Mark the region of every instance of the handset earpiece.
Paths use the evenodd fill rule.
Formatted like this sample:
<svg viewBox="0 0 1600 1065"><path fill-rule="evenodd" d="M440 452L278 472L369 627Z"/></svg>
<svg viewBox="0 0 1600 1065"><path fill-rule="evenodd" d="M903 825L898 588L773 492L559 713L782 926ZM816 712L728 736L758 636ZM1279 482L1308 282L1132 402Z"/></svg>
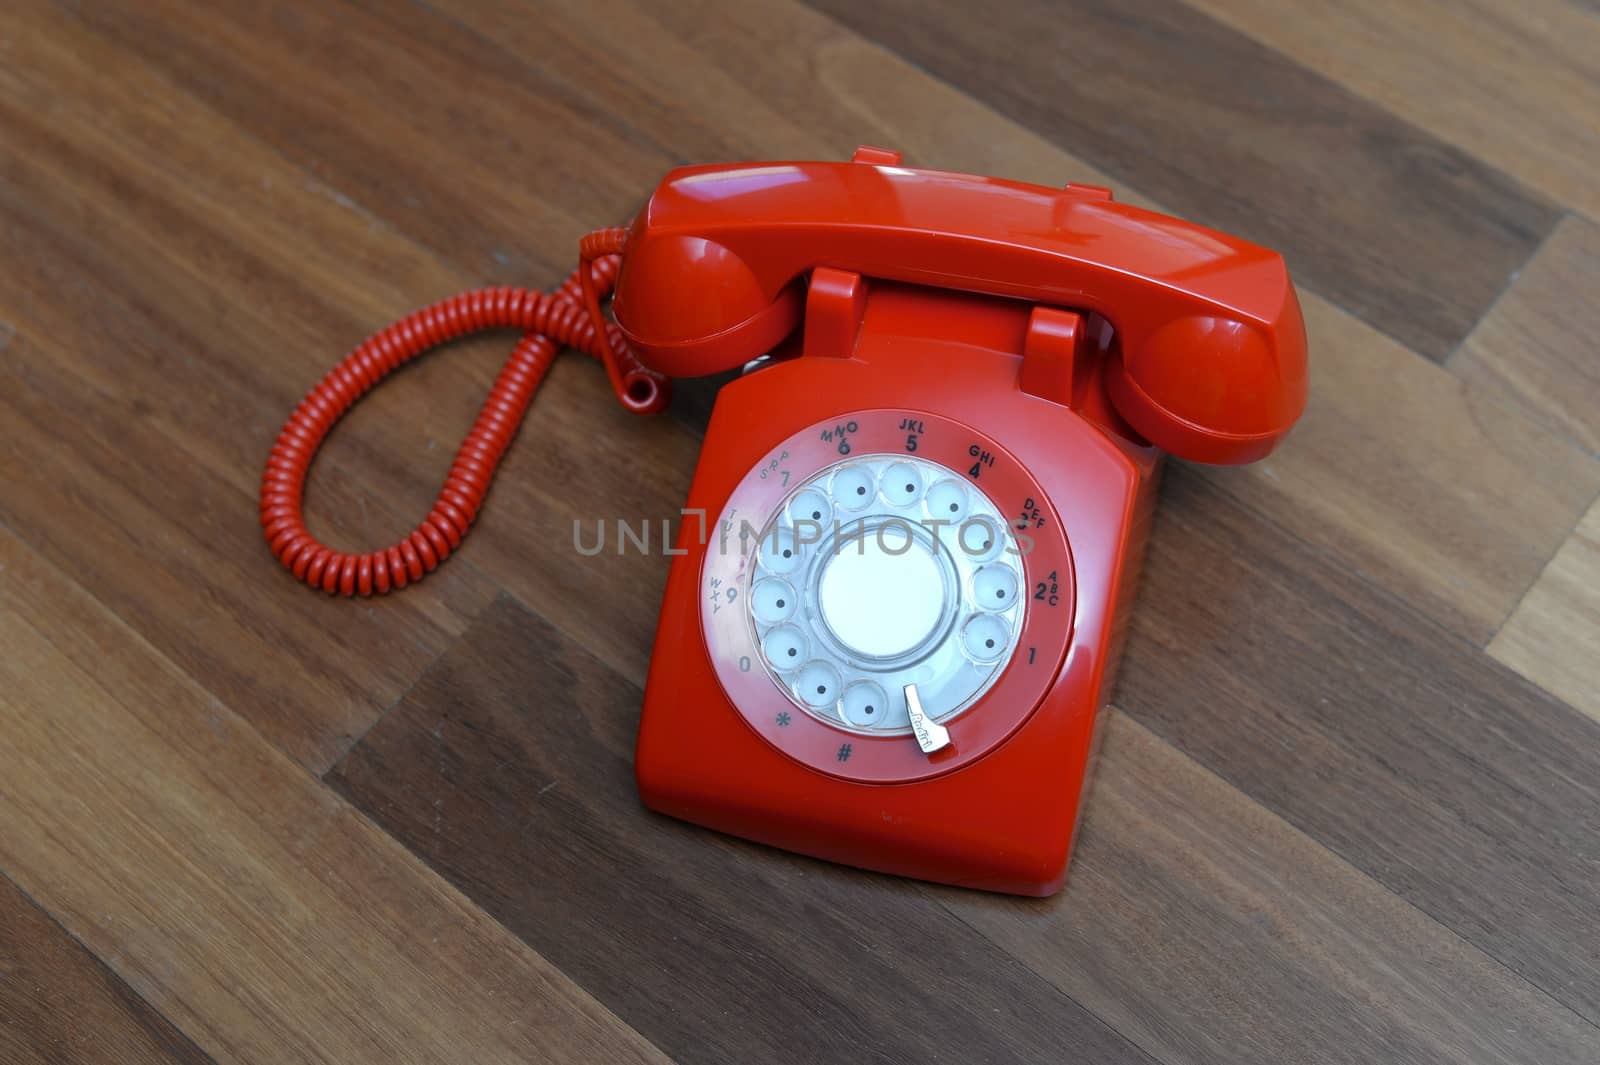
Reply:
<svg viewBox="0 0 1600 1065"><path fill-rule="evenodd" d="M625 339L651 368L673 377L701 376L736 367L768 351L798 326L803 313L803 279L797 278L785 284L774 294L766 290L742 257L712 239L684 234L650 232L647 225L648 206L630 231L612 304L612 313Z"/></svg>
<svg viewBox="0 0 1600 1065"><path fill-rule="evenodd" d="M1242 464L1264 458L1285 437L1305 408L1308 388L1305 333L1298 302L1285 274L1282 309L1267 330L1257 324L1219 315L1190 315L1167 321L1146 332L1135 329L1120 337L1105 373L1107 397L1130 425L1158 447L1186 460L1212 464Z"/></svg>

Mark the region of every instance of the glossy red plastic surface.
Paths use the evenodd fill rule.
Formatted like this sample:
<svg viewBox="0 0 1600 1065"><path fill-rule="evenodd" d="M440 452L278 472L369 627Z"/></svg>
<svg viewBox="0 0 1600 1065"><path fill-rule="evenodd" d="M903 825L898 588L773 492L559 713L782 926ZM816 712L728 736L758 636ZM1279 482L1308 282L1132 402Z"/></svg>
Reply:
<svg viewBox="0 0 1600 1065"><path fill-rule="evenodd" d="M768 366L722 389L687 506L713 530L687 523L669 578L641 721L636 767L642 797L654 809L739 835L836 861L909 876L1023 894L1050 894L1062 884L1146 536L1162 448L1198 462L1245 462L1268 454L1303 411L1307 385L1305 339L1297 299L1279 255L1233 237L1112 201L1107 189L1070 185L1063 189L903 167L894 152L862 148L851 163L774 163L678 169L668 176L629 230L613 308L620 330L651 367L673 375L712 373L742 364L794 329ZM966 453L998 455L995 475L971 482L1043 548L1024 563L1029 594L1019 647L992 687L948 722L953 748L925 756L909 737L870 737L791 710L779 686L754 661L753 635L741 614L712 604L746 578L748 561L714 534L723 519L765 519L783 496L776 477L795 484L835 460L827 445L847 425L860 453L902 453L905 425L918 425L918 453L960 473Z"/></svg>
<svg viewBox="0 0 1600 1065"><path fill-rule="evenodd" d="M706 512L708 536L692 518L685 525L666 589L635 761L641 796L656 810L772 845L871 869L991 890L1043 896L1062 884L1119 640L1117 618L1133 584L1153 492L1158 453L1063 405L1021 389L1031 308L1025 303L880 282L870 285L853 354L820 353L782 360L725 386L718 398L687 507ZM904 448L905 434L878 431L901 418L923 422L917 454L952 457L985 440L1002 448L1010 477L978 482L1018 530L1070 548L1069 573L1046 551L1028 564L1029 595L1026 638L997 684L951 724L956 753L945 764L923 757L909 737L885 741L883 765L859 757L830 765L829 753L851 734L806 718L811 737L772 728L763 716L781 711L783 697L761 671L739 671L736 647L705 636L708 577L721 564L715 526L730 504L746 498L752 475L821 422L856 421L866 454ZM804 437L788 458L797 476L832 459L806 451ZM1086 388L1103 389L1103 378L1093 369Z"/></svg>
<svg viewBox="0 0 1600 1065"><path fill-rule="evenodd" d="M1190 460L1219 463L1252 461L1267 454L1299 418L1307 393L1305 337L1298 303L1281 256L1241 239L1109 199L1104 189L1074 185L1056 189L998 179L864 162L779 162L681 168L668 175L630 229L612 309L623 333L648 364L672 377L718 372L758 354L799 324L804 276L818 266L933 287L1006 296L1100 316L1112 324L1116 342L1106 354L1106 394L1133 427L1161 448Z"/></svg>

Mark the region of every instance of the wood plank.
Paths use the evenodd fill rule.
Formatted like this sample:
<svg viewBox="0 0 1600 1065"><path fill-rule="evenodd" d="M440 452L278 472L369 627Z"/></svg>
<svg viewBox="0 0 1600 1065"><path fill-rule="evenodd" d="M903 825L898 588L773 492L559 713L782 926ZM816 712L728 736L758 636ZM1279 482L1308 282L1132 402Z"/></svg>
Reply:
<svg viewBox="0 0 1600 1065"><path fill-rule="evenodd" d="M0 413L12 429L0 450L0 474L7 488L0 500L0 520L94 587L94 593L220 696L239 706L261 733L313 769L331 763L408 685L491 595L489 582L466 566L454 568L411 596L362 609L308 591L281 574L260 540L252 496L236 490L148 426L129 421L124 406L67 371L58 352L18 338L0 353Z"/></svg>
<svg viewBox="0 0 1600 1065"><path fill-rule="evenodd" d="M352 618L350 607L320 603L282 578L250 529L259 465L283 415L340 350L384 318L468 283L312 181L95 37L45 13L29 12L40 32L27 36L4 73L8 124L31 148L6 159L10 208L0 310L67 344L51 355L102 390L106 425L127 405L159 432L160 463L172 476L164 491L181 492L192 461L235 485L245 498L205 495L168 508L173 513L215 513L237 578L211 582L207 601L239 599L226 625L194 627L193 605L181 589L150 599L177 616L163 646L187 662L214 655L202 672L307 764L325 768L483 601L484 581L456 564L405 599L366 610L357 645L325 647L305 620ZM348 546L378 546L402 534L425 508L509 341L501 338L471 351L465 368L455 357L423 361L351 415L317 464L309 493L311 526ZM610 397L597 367L560 366L533 417L539 428L521 439L539 512L559 546L570 544L572 521L593 516L571 477L551 479L549 470L583 469L591 438L635 428ZM592 598L640 583L626 565L574 570L571 554L521 553L512 567L561 584L548 595ZM625 439L682 441L672 478L642 477L647 488L662 482L660 514L674 514L692 465L693 435L662 427ZM55 83L88 78L90 68L110 74L104 93L50 108L50 125L29 118ZM268 589L282 624L257 634L271 608L254 600L256 581ZM266 189L264 211L242 215L233 205ZM329 655L350 656L349 668L299 668ZM137 580L146 568L131 562L112 571L115 580ZM62 378L56 401L66 405L82 385ZM623 478L631 462L620 446L608 456ZM48 481L40 486L42 505L57 506L60 495ZM635 648L649 642L647 618L632 633ZM173 381L187 381L184 403L173 403ZM400 657L388 652L397 642L422 645ZM41 401L40 416L59 429L48 402ZM386 261L412 264L399 274L384 270ZM120 460L128 444L119 440L109 453Z"/></svg>
<svg viewBox="0 0 1600 1065"><path fill-rule="evenodd" d="M396 603L358 613L294 586L273 563L255 528L255 495L267 447L302 390L330 364L337 334L360 336L362 312L409 302L440 281L438 268L379 269L380 262L416 263L415 250L373 228L371 220L171 91L171 86L91 40L54 12L17 4L7 13L20 27L0 73L0 119L17 151L0 155L0 231L11 254L0 260L0 313L52 344L16 346L4 355L8 417L29 430L8 436L1 461L14 476L0 512L56 560L95 581L96 593L297 758L320 770L338 756L489 598L489 582L460 566ZM394 453L427 451L398 433L361 458L318 463L311 491L312 527L341 545L384 543L407 526L384 502L399 480L425 498L431 487L377 474ZM429 387L412 388L409 422L427 424ZM351 283L342 254L365 266ZM324 493L337 493L346 506L321 508ZM472 415L462 408L443 421L466 425ZM82 94L62 96L61 83L85 86ZM337 253L307 235L344 245Z"/></svg>
<svg viewBox="0 0 1600 1065"><path fill-rule="evenodd" d="M1299 282L1422 354L1441 360L1454 348L1557 221L1554 206L1505 175L1176 0L1142 4L1136 14L1109 0L1064 5L1034 0L987 6L950 5L933 10L911 0L872 4L817 0L814 6L1188 217L1283 251Z"/></svg>
<svg viewBox="0 0 1600 1065"><path fill-rule="evenodd" d="M0 865L79 941L214 1057L242 1061L661 1061L654 1048L421 865L419 861L256 735L251 728L10 534L0 530L0 730Z"/></svg>
<svg viewBox="0 0 1600 1065"><path fill-rule="evenodd" d="M343 792L647 1036L681 1060L857 1059L1035 1060L1061 1044L1098 1061L1106 1051L1077 1046L1082 1004L1159 1061L1588 1061L1600 1046L1600 1032L1131 722L1115 722L1067 894L1049 903L922 887L767 850L650 815L637 805L629 763L639 691L519 605L495 606L329 776ZM1014 954L1062 992L1051 996L1007 957ZM665 981L641 985L637 972L665 972ZM933 1000L939 1009L907 1011L904 1003Z"/></svg>
<svg viewBox="0 0 1600 1065"><path fill-rule="evenodd" d="M1116 699L1136 720L1368 875L1591 1022L1600 1020L1600 956L1573 945L1600 941L1600 860L1593 845L1600 827L1600 727L1421 616L1399 597L1367 582L1268 519L1243 509L1203 479L1180 467L1168 473Z"/></svg>
<svg viewBox="0 0 1600 1065"><path fill-rule="evenodd" d="M1308 410L1285 444L1267 460L1249 467L1197 471L1229 494L1339 558L1342 564L1387 588L1425 615L1482 646L1535 578L1600 487L1600 463L1504 402L1497 391L1463 384L1445 369L1411 357L1397 344L1321 301L1308 301L1305 310L1312 347L1314 385Z"/></svg>
<svg viewBox="0 0 1600 1065"><path fill-rule="evenodd" d="M132 1063L178 1062L198 1064L212 1060L89 953L7 879L0 877L0 1059L11 1065L70 1061Z"/></svg>
<svg viewBox="0 0 1600 1065"><path fill-rule="evenodd" d="M1401 6L1379 0L1365 0L1315 7L1285 18L1283 9L1269 0L1187 0L1193 6L1510 175L1557 202L1600 218L1600 184L1594 180L1594 164L1600 153L1600 47L1600 19L1569 0L1528 0L1510 7L1487 0L1421 0Z"/></svg>
<svg viewBox="0 0 1600 1065"><path fill-rule="evenodd" d="M630 763L641 691L537 616L508 599L499 601L329 776L332 783L508 927L674 1058L685 1061L874 1060L1032 1061L1049 1059L1064 1045L1087 1061L1120 1062L1149 1060L1077 1004L942 910L932 898L891 877L843 875L812 861L717 836L650 814L638 802Z"/></svg>
<svg viewBox="0 0 1600 1065"><path fill-rule="evenodd" d="M31 150L8 160L15 197L8 238L18 255L0 266L0 313L16 316L34 335L66 338L63 355L73 370L136 410L201 463L253 495L267 447L296 399L349 345L390 318L473 283L471 278L375 220L364 208L300 170L180 89L166 75L54 11L23 8L18 13L34 30L0 81L19 102L6 119ZM568 358L557 364L501 473L478 531L458 559L512 577L520 593L540 604L658 596L665 569L658 555L581 560L571 548L574 522L601 519L675 519L690 475L709 390L684 388L676 419L636 420L619 408L596 365ZM310 527L351 548L378 547L404 534L424 512L510 343L495 337L411 366L344 420L314 467L308 498ZM654 619L639 612L603 629L575 609L567 619L585 639L643 670ZM50 121L38 120L55 84L77 79L99 86L87 70L105 71L104 88L50 107ZM172 403L174 379L186 380L198 402ZM278 578L265 552L259 551L259 581ZM76 283L87 274L99 289Z"/></svg>
<svg viewBox="0 0 1600 1065"><path fill-rule="evenodd" d="M650 182L676 161L672 152L627 118L627 112L598 106L589 95L594 68L575 81L552 76L496 42L466 31L452 19L424 5L307 5L285 12L238 0L195 6L170 0L79 6L72 15L116 46L149 62L182 88L381 220L477 277L558 277L573 266L575 241L591 228L623 222L636 211Z"/></svg>
<svg viewBox="0 0 1600 1065"><path fill-rule="evenodd" d="M1571 215L1559 225L1549 240L1451 358L1449 368L1483 390L1503 393L1522 410L1590 453L1600 453L1600 364L1595 338L1600 335L1600 302L1594 295L1600 288L1600 224Z"/></svg>
<svg viewBox="0 0 1600 1065"><path fill-rule="evenodd" d="M754 159L846 157L874 125L869 117L844 106L809 67L820 44L860 41L798 3L764 1L748 4L723 4L711 19L702 8L620 0L536 7L523 0L479 0L449 9L450 20L481 41L493 42L545 77L584 85L586 94L608 113L631 116L640 129L671 132L663 149L675 164ZM753 46L779 41L787 34L795 34L793 49L763 52ZM662 174L644 173L634 195L645 196ZM349 0L365 8L377 6L364 0ZM630 26L629 33L616 34L616 26Z"/></svg>
<svg viewBox="0 0 1600 1065"><path fill-rule="evenodd" d="M1600 722L1600 499L1598 499L1488 646L1488 654Z"/></svg>
<svg viewBox="0 0 1600 1065"><path fill-rule="evenodd" d="M1285 823L1117 711L1109 722L1102 760L1065 897L1045 906L951 891L940 893L951 913L1006 948L1153 1054L1165 1061L1290 1062L1593 1062L1600 1053L1600 1031Z"/></svg>
<svg viewBox="0 0 1600 1065"><path fill-rule="evenodd" d="M1208 473L1244 502L1269 513L1308 540L1416 602L1430 616L1480 643L1488 641L1600 488L1600 463L1563 445L1560 438L1497 402L1498 392L1461 383L1325 300L1303 292L1312 345L1312 407L1284 447L1265 464ZM604 35L606 25L644 23L650 31L613 41L619 78L606 100L617 107L631 94L669 103L684 98L685 69L709 87L705 124L686 128L685 151L700 157L766 155L770 128L775 152L843 155L858 139L895 146L920 164L1055 183L1071 180L1116 184L1121 197L1171 210L1121 186L1103 172L802 5L773 0L744 5L713 22L670 6L584 5L530 21L520 0L497 0L459 13L482 35L507 42L568 77L577 77L588 55L575 43ZM490 570L544 610L550 591L516 584L518 578L496 563ZM791 103L783 115L774 115L774 99Z"/></svg>
<svg viewBox="0 0 1600 1065"><path fill-rule="evenodd" d="M13 315L39 335L69 338L98 357L75 359L75 367L105 388L125 387L125 400L220 474L254 494L266 448L294 402L354 343L392 318L472 282L384 225L351 200L201 104L169 79L44 3L16 4L13 17L26 27L0 76L7 129L30 151L9 157L8 183L16 189L14 241L32 240L32 271L12 267ZM329 448L336 460L317 464L313 480L351 468L347 480L374 483L384 491L359 500L359 508L393 537L425 510L456 442L503 358L509 338L499 338L411 366L340 425ZM191 403L174 404L167 395L176 379L191 383ZM369 446L343 457L348 427ZM117 342L130 348L134 359L108 357ZM62 98L56 85L82 85L80 92ZM380 497L399 491L392 515ZM316 524L319 492L309 502Z"/></svg>

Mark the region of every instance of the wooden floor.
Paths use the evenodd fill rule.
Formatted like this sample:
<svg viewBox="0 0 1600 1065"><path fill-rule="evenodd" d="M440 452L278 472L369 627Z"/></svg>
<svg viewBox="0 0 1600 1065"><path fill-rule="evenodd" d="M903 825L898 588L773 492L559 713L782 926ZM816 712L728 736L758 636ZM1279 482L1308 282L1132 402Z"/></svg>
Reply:
<svg viewBox="0 0 1600 1065"><path fill-rule="evenodd" d="M6 0L0 37L0 1061L626 1062L1600 1062L1600 10L1583 0L1354 0L1287 11L1273 0L725 3L305 3ZM469 545L425 584L383 601L329 601L292 583L260 542L253 499L267 447L298 396L356 340L411 307L479 283L553 284L572 264L579 234L629 217L666 169L682 161L844 157L860 142L898 148L915 164L1049 182L1083 181L1283 249L1299 282L1311 339L1314 393L1302 425L1278 454L1254 467L1170 469L1103 758L1067 891L1049 902L1004 899L854 872L720 837L642 811L631 783L631 745L667 558L583 559L568 549L573 519L670 517L685 495L714 383L685 387L672 414L647 421L622 413L592 362L564 359L538 398ZM387 544L423 513L509 342L472 342L407 370L343 423L314 471L312 527L346 548Z"/></svg>

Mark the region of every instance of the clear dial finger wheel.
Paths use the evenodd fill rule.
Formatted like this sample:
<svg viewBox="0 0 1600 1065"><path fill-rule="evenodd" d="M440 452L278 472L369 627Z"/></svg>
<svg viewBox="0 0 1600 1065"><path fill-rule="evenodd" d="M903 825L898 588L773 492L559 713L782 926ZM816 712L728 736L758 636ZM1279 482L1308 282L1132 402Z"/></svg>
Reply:
<svg viewBox="0 0 1600 1065"><path fill-rule="evenodd" d="M699 576L700 620L709 662L734 713L762 740L812 771L863 783L900 783L940 776L970 765L1007 740L1043 704L1069 651L1076 603L1072 555L1059 514L1030 470L993 437L965 423L928 411L876 408L841 413L769 442L730 490L711 523Z"/></svg>
<svg viewBox="0 0 1600 1065"><path fill-rule="evenodd" d="M877 735L912 734L906 687L914 686L926 717L937 723L952 719L984 693L1014 649L1023 616L1021 559L999 510L981 491L947 468L921 458L880 455L854 457L825 468L796 485L760 533L743 603L766 669L797 707L838 727Z"/></svg>

